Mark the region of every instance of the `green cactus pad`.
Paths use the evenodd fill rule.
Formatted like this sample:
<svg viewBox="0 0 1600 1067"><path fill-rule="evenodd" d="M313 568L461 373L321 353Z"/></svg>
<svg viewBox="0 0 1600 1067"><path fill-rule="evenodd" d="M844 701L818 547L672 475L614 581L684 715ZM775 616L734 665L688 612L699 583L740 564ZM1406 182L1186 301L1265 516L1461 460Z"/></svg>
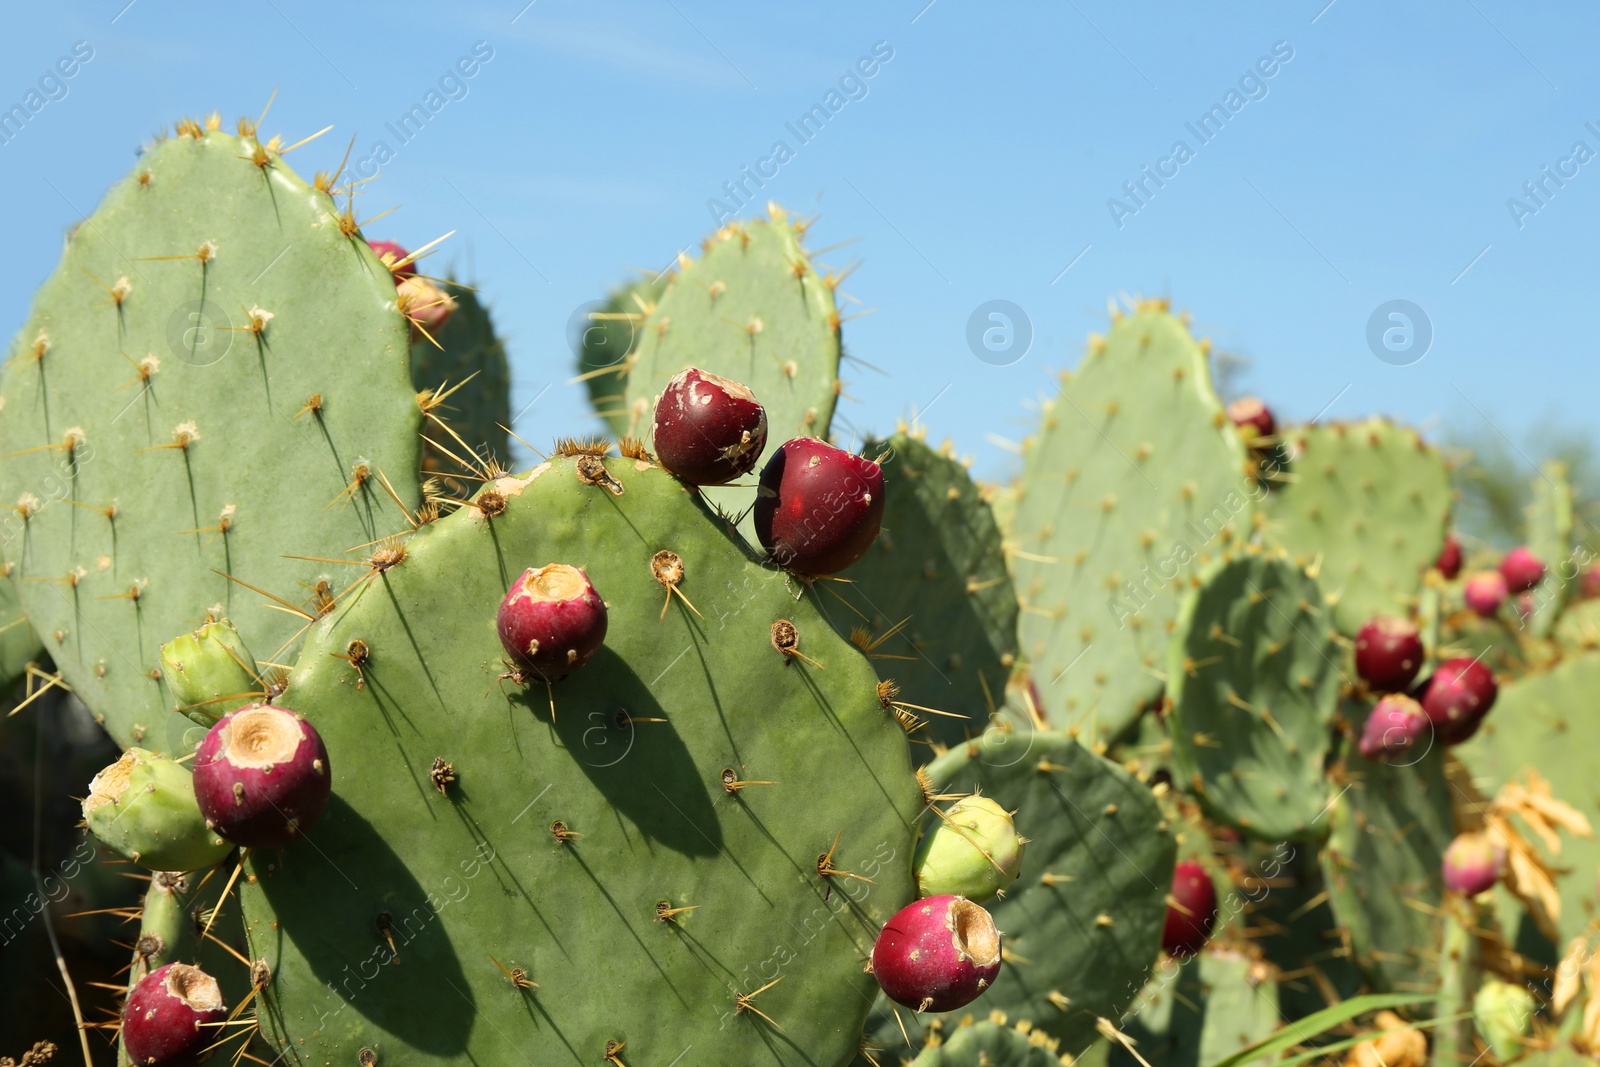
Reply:
<svg viewBox="0 0 1600 1067"><path fill-rule="evenodd" d="M174 708L198 724L208 727L230 712L252 703L259 703L264 695L256 670L256 662L231 623L221 620L203 624L198 630L178 636L160 647L160 666L163 679L175 703Z"/></svg>
<svg viewBox="0 0 1600 1067"><path fill-rule="evenodd" d="M757 219L726 225L708 238L698 261L681 257L658 302L638 330L623 383L626 433L645 440L652 426L655 399L674 375L690 365L741 382L751 389L767 413L769 448L797 436L827 437L839 390L840 337L833 278L820 275L801 243L805 227L774 206L769 220Z"/></svg>
<svg viewBox="0 0 1600 1067"><path fill-rule="evenodd" d="M1502 785L1531 768L1548 781L1555 798L1573 806L1600 828L1600 787L1590 755L1600 743L1600 727L1591 711L1595 693L1600 691L1600 653L1576 652L1548 670L1532 673L1501 686L1495 705L1475 737L1457 752L1473 773L1475 786L1488 797ZM1596 872L1600 870L1600 838L1560 833L1561 851L1550 857L1556 866L1574 872L1556 880L1561 899L1558 946L1584 933L1597 909Z"/></svg>
<svg viewBox="0 0 1600 1067"><path fill-rule="evenodd" d="M1438 452L1424 443L1415 431L1375 418L1360 423L1297 427L1286 433L1293 455L1289 484L1271 494L1266 508L1268 541L1283 546L1302 566L1310 568L1335 608L1335 622L1341 632L1351 636L1376 615L1410 616L1427 569L1443 547L1452 496L1448 472Z"/></svg>
<svg viewBox="0 0 1600 1067"><path fill-rule="evenodd" d="M862 453L872 458L889 449L883 468L886 501L882 532L868 555L841 575L850 581L834 589L848 606L829 606L829 613L842 633L857 632L858 642L870 646L880 677L895 680L905 701L948 714L915 713L927 723L916 737L953 745L983 731L1003 696L1016 655L1018 607L995 522L976 485L949 448L933 450L916 435L901 434L868 445Z"/></svg>
<svg viewBox="0 0 1600 1067"><path fill-rule="evenodd" d="M22 608L14 586L7 580L0 583L0 690L10 690L22 680L30 664L40 664L44 659L44 646L30 624Z"/></svg>
<svg viewBox="0 0 1600 1067"><path fill-rule="evenodd" d="M1535 608L1523 625L1535 637L1546 637L1551 633L1576 584L1581 568L1573 544L1573 493L1564 463L1552 461L1543 465L1539 476L1533 480L1531 497L1525 513L1526 536L1528 549L1547 566L1545 577L1530 592Z"/></svg>
<svg viewBox="0 0 1600 1067"><path fill-rule="evenodd" d="M1076 1053L1094 1041L1096 1017L1115 1017L1139 993L1158 954L1175 861L1175 844L1151 791L1121 769L1062 734L993 731L938 758L926 770L941 792L962 793L978 790L1016 813L1016 826L1029 841L1021 878L988 907L1005 938L1006 956L999 977L978 1004L1024 1018ZM900 1040L898 1022L881 1007L873 1032L877 1043L889 1047ZM914 1032L921 1019L902 1012L906 1027Z"/></svg>
<svg viewBox="0 0 1600 1067"><path fill-rule="evenodd" d="M1137 1053L1150 1063L1170 1067L1207 1067L1270 1035L1283 1021L1279 1009L1277 985L1260 965L1239 954L1209 951L1183 962L1165 960L1121 1027L1136 1042ZM1139 1061L1120 1043L1111 1043L1109 1061L1112 1067L1137 1067Z"/></svg>
<svg viewBox="0 0 1600 1067"><path fill-rule="evenodd" d="M929 1043L911 1063L911 1067L1061 1067L1079 1062L1069 1053L1063 1054L1060 1041L1024 1022L1013 1026L990 1019L975 1022L965 1018L938 1044Z"/></svg>
<svg viewBox="0 0 1600 1067"><path fill-rule="evenodd" d="M652 312L666 287L665 275L642 277L613 291L605 302L585 312L572 327L580 377L585 383L592 407L611 432L619 436L629 432L630 417L625 391L629 366L627 358L634 346L646 317Z"/></svg>
<svg viewBox="0 0 1600 1067"><path fill-rule="evenodd" d="M445 454L445 449L468 462L478 462L477 456L491 456L505 463L509 454L509 437L504 427L509 427L513 417L510 409L511 377L504 344L497 335L487 309L474 290L451 285L446 288L457 306L442 330L436 331L433 342L422 336L410 344L412 381L419 392L448 394L425 422L423 432L436 445L425 445L422 463L423 475L439 477L447 493L459 494L476 483L460 464ZM453 434L442 429L434 418L443 420ZM471 455L460 446L465 441Z"/></svg>
<svg viewBox="0 0 1600 1067"><path fill-rule="evenodd" d="M1443 772L1441 754L1436 746L1408 764L1365 761L1351 736L1345 741L1342 755L1344 781L1337 784L1331 815L1332 831L1321 858L1335 916L1348 937L1355 961L1378 991L1413 992L1433 989L1437 983L1437 952L1441 937L1438 909L1442 898L1441 868L1443 853L1454 835L1449 784Z"/></svg>
<svg viewBox="0 0 1600 1067"><path fill-rule="evenodd" d="M915 896L910 861L921 798L902 729L879 701L872 669L806 599L795 600L783 573L763 566L674 478L642 459L624 459L566 455L494 486L507 506L491 518L470 507L424 527L406 542L406 554L314 629L280 703L304 713L322 734L333 770L334 796L317 826L282 857L255 853L242 894L252 950L274 967L261 1016L274 1046L296 1064L354 1063L363 1047L394 1063L499 1063L535 1047L541 1064L603 1064L607 1042L625 1042L625 1064L693 1063L837 1064L853 1054L876 985L861 967L883 922ZM606 643L593 660L550 690L505 679L495 609L522 569L555 561L583 567L610 607ZM662 550L679 554L691 610L653 578L652 558ZM791 620L808 663L773 646L773 623ZM539 988L517 988L496 963L523 970ZM778 980L752 1001L780 1030L735 1000ZM354 640L365 644L359 668L346 657Z"/></svg>
<svg viewBox="0 0 1600 1067"><path fill-rule="evenodd" d="M128 749L118 761L95 776L83 805L85 822L97 839L123 856L148 869L158 871L189 871L216 865L234 848L208 828L195 798L189 767L138 747Z"/></svg>
<svg viewBox="0 0 1600 1067"><path fill-rule="evenodd" d="M1161 693L1169 630L1195 567L1250 532L1254 502L1263 492L1246 472L1247 455L1212 388L1204 350L1161 304L1150 304L1117 322L1103 343L1096 343L1046 412L1038 435L1027 443L1021 492L1008 542L1015 584L1022 603L1021 646L1052 724L1081 727L1092 739L1114 739Z"/></svg>
<svg viewBox="0 0 1600 1067"><path fill-rule="evenodd" d="M1363 980L1350 955L1331 908L1317 852L1304 844L1272 844L1271 853L1253 866L1263 879L1247 889L1252 902L1246 915L1247 935L1276 970L1279 1009L1287 1020L1297 1020L1357 995ZM1258 851L1270 846L1257 844Z"/></svg>
<svg viewBox="0 0 1600 1067"><path fill-rule="evenodd" d="M20 534L6 548L24 608L74 691L96 712L116 741L176 754L198 740L155 678L159 642L217 615L230 617L259 653L282 656L303 623L222 574L301 602L319 579L347 583L346 567L284 556L336 557L397 525L400 516L375 476L381 468L408 507L415 507L420 417L409 375L407 330L389 273L361 240L343 234L335 202L297 177L276 155L244 138L194 128L149 150L73 235L14 344L0 389L5 402L0 421L0 493Z"/></svg>
<svg viewBox="0 0 1600 1067"><path fill-rule="evenodd" d="M1283 558L1253 551L1210 565L1181 607L1168 662L1169 719L1175 777L1195 792L1209 815L1264 840L1300 840L1324 836L1327 799L1323 778L1329 731L1338 702L1340 651L1333 639L1330 612L1314 580Z"/></svg>

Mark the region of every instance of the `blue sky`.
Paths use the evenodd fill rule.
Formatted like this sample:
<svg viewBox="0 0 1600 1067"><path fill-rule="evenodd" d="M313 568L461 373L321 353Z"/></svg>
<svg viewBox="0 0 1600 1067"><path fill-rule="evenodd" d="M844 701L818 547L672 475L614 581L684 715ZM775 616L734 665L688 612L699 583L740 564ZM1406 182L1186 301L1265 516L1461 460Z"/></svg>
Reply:
<svg viewBox="0 0 1600 1067"><path fill-rule="evenodd" d="M880 370L850 364L839 436L885 429L913 413L998 477L1010 460L993 438L1020 438L1052 369L1077 363L1086 333L1105 329L1107 299L1120 294L1169 295L1221 349L1250 360L1243 382L1290 420L1388 414L1435 431L1495 427L1517 441L1545 420L1579 424L1600 382L1590 311L1600 265L1600 74L1592 60L1596 10L1564 2L1528 8L1500 0L1395 5L1366 0L1277 4L880 2L777 5L671 0L404 4L116 0L20 7L0 43L0 103L18 102L80 41L94 53L0 150L10 240L0 266L0 327L14 332L59 253L62 235L133 162L137 145L181 115L258 113L275 87L280 90L263 130L293 141L332 122L335 131L289 157L302 174L334 166L353 134L357 162L383 140L394 153L365 190L357 214L401 208L367 230L415 246L454 228L442 257L481 287L509 341L521 435L535 442L595 427L572 373L567 320L635 269L658 269L714 226L710 200L784 140L794 152L760 194L820 220L811 233L831 264L862 263L845 288L871 313L845 325L847 350ZM997 298L1023 309L1034 335L1026 356L1003 367L978 359L966 341L972 311ZM1432 326L1429 351L1379 360L1366 339L1375 309L1408 300ZM493 55L406 144L386 130L476 46ZM803 145L786 129L876 49L892 52L815 137ZM1148 169L1169 175L1134 201L1123 189ZM1216 104L1221 110L1204 141L1192 128Z"/></svg>

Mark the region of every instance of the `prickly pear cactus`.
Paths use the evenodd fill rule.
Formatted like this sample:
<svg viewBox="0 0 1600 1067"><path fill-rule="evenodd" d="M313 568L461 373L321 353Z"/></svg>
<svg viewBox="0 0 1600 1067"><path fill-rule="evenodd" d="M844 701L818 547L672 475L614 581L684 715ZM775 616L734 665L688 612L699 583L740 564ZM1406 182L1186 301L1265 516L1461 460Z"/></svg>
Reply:
<svg viewBox="0 0 1600 1067"><path fill-rule="evenodd" d="M931 1039L910 1067L1061 1067L1078 1062L1073 1053L1080 1051L1064 1049L1060 1041L1025 1021L1010 1025L1002 1012L997 1017L975 1022L967 1017L936 1043Z"/></svg>
<svg viewBox="0 0 1600 1067"><path fill-rule="evenodd" d="M691 365L748 385L766 409L771 445L799 436L826 438L839 392L840 318L833 296L838 277L820 273L801 243L806 226L771 204L770 218L731 223L707 238L698 261L682 256L662 295L640 327L622 377L627 433L642 439L651 429L655 399L675 373Z"/></svg>
<svg viewBox="0 0 1600 1067"><path fill-rule="evenodd" d="M148 973L174 962L197 966L218 980L228 1005L239 1005L255 980L270 980L270 972L245 966L235 955L244 949L243 933L236 904L228 903L218 910L226 877L223 871L195 872L186 876L166 871L153 874L139 913L140 924L127 974L126 988L130 991ZM226 1037L230 1053L246 1040L242 1031L237 1029L230 1035L218 1034L219 1039ZM119 1049L119 1064L129 1063L125 1050Z"/></svg>
<svg viewBox="0 0 1600 1067"><path fill-rule="evenodd" d="M1164 960L1139 1000L1124 1033L1135 1040L1137 1052L1147 1062L1170 1067L1207 1067L1270 1035L1283 1022L1279 1009L1277 984L1269 976L1270 969L1234 952L1208 951L1185 961ZM1137 1067L1139 1060L1120 1043L1111 1043L1109 1061L1112 1067Z"/></svg>
<svg viewBox="0 0 1600 1067"><path fill-rule="evenodd" d="M1292 454L1290 483L1270 495L1266 508L1266 539L1285 548L1299 564L1311 570L1335 608L1334 620L1342 633L1352 636L1369 620L1377 615L1409 616L1426 572L1443 546L1451 499L1449 475L1437 451L1425 444L1416 432L1375 417L1359 423L1296 427L1286 433Z"/></svg>
<svg viewBox="0 0 1600 1067"><path fill-rule="evenodd" d="M509 453L507 428L513 417L510 409L511 377L504 344L496 334L487 308L474 290L453 285L447 289L457 306L443 328L435 333L432 341L422 336L411 343L411 366L413 382L430 412L422 431L431 444L424 444L422 475L438 477L448 493L470 492L472 476L451 453L474 466L489 455L505 463Z"/></svg>
<svg viewBox="0 0 1600 1067"><path fill-rule="evenodd" d="M882 532L869 555L843 573L849 584L839 583L836 590L846 606L828 607L837 628L867 648L882 678L895 680L905 701L946 713L915 712L927 725L915 736L954 745L984 730L1002 700L1016 654L1017 604L993 516L952 449L933 450L917 435L903 434L866 445L864 455L889 454L883 462L886 501Z"/></svg>
<svg viewBox="0 0 1600 1067"><path fill-rule="evenodd" d="M1317 851L1304 843L1272 844L1272 856L1257 866L1262 878L1249 889L1251 904L1244 918L1251 943L1259 946L1265 959L1274 966L1278 990L1278 1007L1285 1019L1295 1021L1358 994L1363 978L1350 958L1331 906Z"/></svg>
<svg viewBox="0 0 1600 1067"><path fill-rule="evenodd" d="M9 690L22 680L30 664L42 665L45 649L23 610L14 586L10 581L0 581L0 690Z"/></svg>
<svg viewBox="0 0 1600 1067"><path fill-rule="evenodd" d="M1474 774L1474 784L1484 795L1491 795L1502 785L1531 767L1549 782L1552 794L1593 819L1600 810L1600 787L1588 755L1600 741L1600 726L1588 711L1600 684L1600 654L1584 652L1569 656L1550 669L1529 674L1505 684L1477 736L1460 749L1461 758ZM1560 853L1551 857L1556 866L1574 872L1555 881L1561 900L1559 924L1561 945L1585 932L1597 906L1595 871L1600 870L1600 839L1563 833Z"/></svg>
<svg viewBox="0 0 1600 1067"><path fill-rule="evenodd" d="M1116 322L1105 340L1094 339L1078 371L1065 379L1035 438L1025 444L1025 469L1008 544L1015 583L1023 606L1019 638L1046 712L1057 726L1079 726L1095 738L1114 738L1160 693L1170 627L1195 568L1250 532L1253 501L1262 492L1246 473L1246 453L1213 390L1204 350L1161 302L1148 302Z"/></svg>
<svg viewBox="0 0 1600 1067"><path fill-rule="evenodd" d="M629 431L630 416L625 391L629 366L627 357L634 347L646 317L652 313L666 286L665 275L647 275L615 289L604 302L584 312L571 327L579 375L585 384L592 407L613 434L622 435Z"/></svg>
<svg viewBox="0 0 1600 1067"><path fill-rule="evenodd" d="M520 477L499 479L459 511L419 530L312 632L280 702L307 715L329 750L335 796L313 832L281 855L253 854L242 892L252 952L274 969L261 1017L273 1045L294 1063L354 1062L367 1047L384 1063L496 1063L535 1047L542 1064L646 1063L837 1064L853 1055L876 983L861 968L882 923L915 896L909 861L921 798L903 731L880 699L871 667L777 571L763 566L679 482L643 459L564 454ZM495 613L506 588L525 568L555 561L583 567L610 607L606 644L592 661L550 689L505 678ZM681 557L680 600L654 578L653 557L664 551ZM775 621L791 622L804 658L781 652L772 639Z"/></svg>
<svg viewBox="0 0 1600 1067"><path fill-rule="evenodd" d="M1005 956L1000 975L979 1004L1028 1020L1075 1054L1094 1042L1096 1016L1116 1017L1138 994L1159 951L1177 850L1151 791L1130 775L1062 734L1020 731L992 731L945 754L928 766L927 774L942 793L981 792L1015 813L1017 829L1029 841L1020 877L1001 898L987 905L1005 936ZM873 1033L876 1043L889 1047L901 1039L898 1021L881 1006ZM902 1012L902 1021L914 1036L922 1018Z"/></svg>
<svg viewBox="0 0 1600 1067"><path fill-rule="evenodd" d="M1351 736L1343 743L1342 770L1328 818L1333 827L1321 858L1335 916L1348 937L1354 959L1376 990L1403 992L1434 988L1438 980L1437 954L1442 934L1439 906L1442 898L1441 869L1443 853L1454 835L1450 786L1443 773L1439 747L1409 757L1411 764L1365 761Z"/></svg>
<svg viewBox="0 0 1600 1067"><path fill-rule="evenodd" d="M1182 784L1193 790L1210 816L1260 838L1276 841L1316 838L1325 834L1326 793L1323 774L1330 726L1337 710L1340 680L1339 657L1329 610L1315 582L1288 560L1254 549L1211 565L1183 602L1171 647L1167 671L1174 772Z"/></svg>
<svg viewBox="0 0 1600 1067"><path fill-rule="evenodd" d="M1540 475L1532 481L1532 495L1526 511L1527 546L1546 566L1546 575L1530 592L1533 609L1523 624L1534 637L1545 637L1551 633L1570 595L1579 570L1573 548L1573 495L1565 464L1552 461L1543 465Z"/></svg>
<svg viewBox="0 0 1600 1067"><path fill-rule="evenodd" d="M0 491L18 535L5 548L25 610L67 681L119 742L177 754L197 740L156 678L159 644L215 615L230 617L260 654L283 657L304 622L227 577L275 590L293 605L321 580L341 590L351 577L343 566L285 556L336 557L394 527L399 513L376 477L381 469L408 508L415 506L419 414L409 376L407 324L397 310L392 279L330 197L296 177L271 146L186 123L179 136L152 147L75 232L9 352L0 417Z"/></svg>

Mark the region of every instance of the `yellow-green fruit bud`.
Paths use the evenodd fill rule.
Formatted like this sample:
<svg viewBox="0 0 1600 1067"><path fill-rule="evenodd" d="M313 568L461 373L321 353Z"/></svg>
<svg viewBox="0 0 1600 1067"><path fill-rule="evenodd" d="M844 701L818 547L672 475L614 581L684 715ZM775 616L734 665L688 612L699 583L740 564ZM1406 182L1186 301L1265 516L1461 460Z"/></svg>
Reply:
<svg viewBox="0 0 1600 1067"><path fill-rule="evenodd" d="M195 797L191 772L179 763L140 748L131 748L114 764L101 771L90 784L90 792L83 805L84 820L97 839L131 861L154 871L187 871L213 866L227 856L233 846L208 829Z"/></svg>
<svg viewBox="0 0 1600 1067"><path fill-rule="evenodd" d="M235 709L265 700L260 683L252 672L255 662L236 630L226 621L208 622L197 630L173 639L162 646L160 657L163 678L176 701L175 710L208 727Z"/></svg>
<svg viewBox="0 0 1600 1067"><path fill-rule="evenodd" d="M958 895L976 903L986 901L1013 883L1019 877L1024 850L1024 840L1018 835L1010 814L992 799L975 795L954 803L920 841L913 862L921 896Z"/></svg>
<svg viewBox="0 0 1600 1067"><path fill-rule="evenodd" d="M1533 1021L1539 1006L1533 994L1521 986L1494 980L1485 980L1474 999L1473 1009L1476 1028L1501 1063L1509 1063L1528 1048L1527 1039L1533 1034Z"/></svg>

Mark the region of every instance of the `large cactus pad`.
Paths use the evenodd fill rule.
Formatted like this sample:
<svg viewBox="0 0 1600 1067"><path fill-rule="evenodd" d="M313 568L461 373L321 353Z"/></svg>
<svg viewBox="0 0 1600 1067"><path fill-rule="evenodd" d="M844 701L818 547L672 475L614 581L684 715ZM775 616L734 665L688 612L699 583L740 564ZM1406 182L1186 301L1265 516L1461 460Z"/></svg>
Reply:
<svg viewBox="0 0 1600 1067"><path fill-rule="evenodd" d="M11 349L0 419L0 492L20 533L5 548L25 611L67 680L119 741L166 752L183 751L190 720L172 714L170 698L152 676L160 643L216 614L230 616L260 655L272 656L303 623L226 577L272 589L294 604L338 567L285 555L329 557L366 542L399 520L375 474L381 468L408 507L415 505L419 415L409 375L407 330L390 276L326 193L308 186L257 140L190 126L185 134L154 147L78 229Z"/></svg>
<svg viewBox="0 0 1600 1067"><path fill-rule="evenodd" d="M1442 770L1441 752L1436 746L1406 763L1386 763L1364 760L1351 737L1345 741L1343 773L1329 819L1333 829L1321 856L1331 902L1341 929L1347 932L1354 960L1377 990L1403 992L1430 990L1437 986L1437 950L1441 939L1442 855L1454 835L1449 784Z"/></svg>
<svg viewBox="0 0 1600 1067"><path fill-rule="evenodd" d="M1013 572L1023 607L1021 645L1047 712L1061 725L1082 725L1097 737L1115 737L1160 693L1169 631L1194 568L1249 531L1257 483L1246 475L1245 453L1212 388L1204 350L1161 304L1150 304L1117 322L1104 342L1097 341L1045 414L1039 434L1026 445L1026 464L1010 536Z"/></svg>
<svg viewBox="0 0 1600 1067"><path fill-rule="evenodd" d="M954 744L983 731L1003 696L1015 659L1018 608L993 516L965 469L948 447L937 452L914 435L900 434L865 448L867 456L889 453L883 464L886 499L883 530L870 554L845 572L837 593L847 607L829 609L837 626L871 648L881 676L896 680L906 701L947 712L945 716L926 714L928 737Z"/></svg>
<svg viewBox="0 0 1600 1067"><path fill-rule="evenodd" d="M1001 900L988 905L1005 937L1006 954L1001 973L980 1004L1031 1021L1039 1029L1062 1040L1063 1050L1077 1055L1095 1041L1097 1017L1114 1017L1138 995L1157 956L1176 855L1174 840L1151 792L1125 771L1062 734L991 731L935 760L926 770L941 791L961 793L979 790L1016 814L1017 830L1029 839L1021 876ZM874 1037L886 1047L898 1042L900 1031L893 1017L879 1020Z"/></svg>
<svg viewBox="0 0 1600 1067"><path fill-rule="evenodd" d="M364 1047L385 1063L507 1063L536 1048L538 1063L603 1064L609 1045L623 1063L839 1064L853 1053L876 985L861 966L882 923L915 896L909 860L921 797L902 730L879 699L872 669L806 599L795 600L783 573L760 565L678 482L643 459L613 459L560 455L521 478L501 479L456 513L422 528L388 566L312 632L283 700L317 725L330 753L335 797L310 836L278 855L255 854L243 896L252 954L268 957L275 975L261 1015L274 1044L299 1064L354 1063ZM610 607L606 645L592 661L550 690L504 679L495 608L522 569L558 561L583 567ZM681 556L686 606L653 578L652 557L666 550ZM809 662L780 653L771 637L775 619L792 621ZM538 984L520 989L500 967Z"/></svg>
<svg viewBox="0 0 1600 1067"><path fill-rule="evenodd" d="M1288 561L1254 550L1211 566L1185 601L1169 654L1168 688L1174 768L1211 816L1269 841L1325 835L1326 792L1323 777L1329 730L1338 703L1340 675L1329 610L1314 581Z"/></svg>
<svg viewBox="0 0 1600 1067"><path fill-rule="evenodd" d="M1271 496L1266 510L1268 539L1284 547L1303 566L1313 569L1329 600L1336 603L1335 620L1341 632L1351 636L1375 615L1410 615L1426 570L1442 549L1451 500L1449 476L1441 457L1413 431L1376 418L1361 423L1298 427L1288 432L1293 454L1290 484Z"/></svg>
<svg viewBox="0 0 1600 1067"><path fill-rule="evenodd" d="M1595 776L1590 740L1600 739L1600 726L1592 712L1594 694L1600 690L1600 654L1585 652L1573 655L1546 671L1532 673L1505 685L1478 735L1460 750L1480 792L1490 796L1501 786L1531 768L1548 781L1554 797L1577 808L1593 822L1600 822L1600 781ZM1556 880L1561 897L1559 924L1562 945L1585 931L1597 908L1595 873L1600 869L1600 839L1562 833L1560 852L1549 857L1556 866L1573 872Z"/></svg>
<svg viewBox="0 0 1600 1067"><path fill-rule="evenodd" d="M691 365L747 384L767 410L770 442L777 443L802 434L826 438L839 391L840 325L834 297L835 279L819 274L802 245L803 228L774 206L769 220L753 220L727 225L707 239L699 260L680 259L680 267L639 330L628 363L623 395L629 433L642 438L650 429L654 400L677 372Z"/></svg>

